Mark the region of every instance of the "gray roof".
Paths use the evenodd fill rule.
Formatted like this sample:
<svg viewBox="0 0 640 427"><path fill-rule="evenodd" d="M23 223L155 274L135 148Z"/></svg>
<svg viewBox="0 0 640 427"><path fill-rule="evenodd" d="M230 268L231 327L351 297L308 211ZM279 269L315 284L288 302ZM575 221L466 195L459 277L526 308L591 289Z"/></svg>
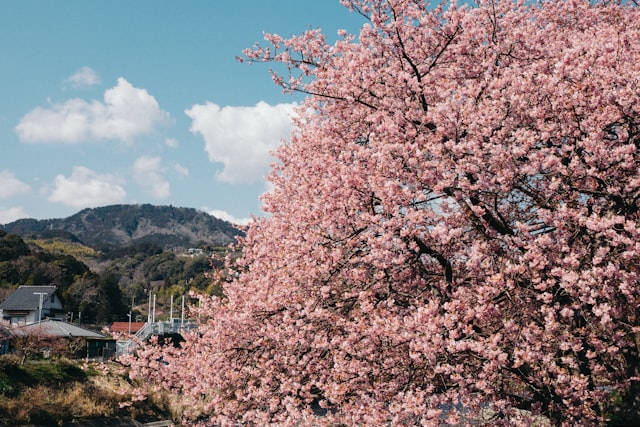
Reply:
<svg viewBox="0 0 640 427"><path fill-rule="evenodd" d="M32 333L40 333L47 336L68 337L101 338L105 338L105 336L99 333L86 329L61 321L50 319L46 319L41 322L19 327L14 330L16 334L28 335Z"/></svg>
<svg viewBox="0 0 640 427"><path fill-rule="evenodd" d="M40 295L36 293L47 293L45 297L50 297L56 290L56 286L21 286L4 301L0 305L0 309L9 310L34 310L39 308Z"/></svg>

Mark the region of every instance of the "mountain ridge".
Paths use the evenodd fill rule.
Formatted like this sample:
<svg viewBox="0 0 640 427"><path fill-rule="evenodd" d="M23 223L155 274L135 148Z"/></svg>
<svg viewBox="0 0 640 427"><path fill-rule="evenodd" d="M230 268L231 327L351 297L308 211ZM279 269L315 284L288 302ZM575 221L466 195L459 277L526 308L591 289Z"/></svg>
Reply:
<svg viewBox="0 0 640 427"><path fill-rule="evenodd" d="M140 204L118 204L101 207L86 208L66 218L48 219L41 220L33 219L22 219L0 226L5 232L31 238L50 238L55 237L80 242L88 246L99 250L145 243L159 246L165 249L180 247L200 246L204 244L212 246L226 246L235 242L237 237L245 235L241 229L228 222L194 208Z"/></svg>

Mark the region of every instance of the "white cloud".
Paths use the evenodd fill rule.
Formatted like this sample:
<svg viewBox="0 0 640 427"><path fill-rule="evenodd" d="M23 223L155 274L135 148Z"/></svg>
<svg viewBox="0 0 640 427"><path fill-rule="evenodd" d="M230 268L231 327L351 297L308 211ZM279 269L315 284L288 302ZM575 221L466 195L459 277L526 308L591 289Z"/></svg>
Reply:
<svg viewBox="0 0 640 427"><path fill-rule="evenodd" d="M214 209L215 210L208 210L208 214L222 220L227 221L235 225L247 225L251 220L251 218L236 218L232 215L227 212L222 210L218 210Z"/></svg>
<svg viewBox="0 0 640 427"><path fill-rule="evenodd" d="M30 186L16 178L14 174L8 170L4 170L0 171L0 199L4 199L18 194L25 193L30 191Z"/></svg>
<svg viewBox="0 0 640 427"><path fill-rule="evenodd" d="M78 143L92 140L111 139L129 142L136 136L151 133L157 125L167 122L170 118L169 114L161 109L155 98L144 89L136 88L123 78L119 78L115 87L105 90L103 102L95 100L90 102L77 98L70 99L62 103L53 103L46 108L38 107L23 116L15 130L22 142L47 142Z"/></svg>
<svg viewBox="0 0 640 427"><path fill-rule="evenodd" d="M29 216L23 209L20 205L19 206L6 209L0 209L0 224L7 224L22 218L28 218Z"/></svg>
<svg viewBox="0 0 640 427"><path fill-rule="evenodd" d="M185 177L189 175L189 169L186 167L178 163L177 162L174 166L174 171L180 175Z"/></svg>
<svg viewBox="0 0 640 427"><path fill-rule="evenodd" d="M139 185L143 187L154 197L158 199L163 199L170 196L170 185L162 176L161 159L157 157L142 156L135 160L132 170L134 179Z"/></svg>
<svg viewBox="0 0 640 427"><path fill-rule="evenodd" d="M173 138L167 138L165 139L165 143L168 147L173 148L174 148L178 147L179 143L178 143L177 139Z"/></svg>
<svg viewBox="0 0 640 427"><path fill-rule="evenodd" d="M64 84L76 88L80 88L89 87L97 85L101 83L101 79L95 71L89 67L83 66L71 76L65 80Z"/></svg>
<svg viewBox="0 0 640 427"><path fill-rule="evenodd" d="M126 193L122 186L122 180L112 175L100 175L88 168L81 166L74 166L72 174L69 178L62 175L57 175L55 179L53 190L48 198L49 201L62 203L76 208L95 207L124 202L126 198Z"/></svg>
<svg viewBox="0 0 640 427"><path fill-rule="evenodd" d="M270 163L274 160L270 153L281 144L283 139L288 140L291 132L291 119L297 104L280 104L272 106L264 102L260 102L252 107L221 107L208 101L205 105L195 105L184 112L192 119L191 132L202 135L205 141L205 149L211 162L223 163L224 167L217 177L222 182L252 182L262 179L268 171Z"/></svg>

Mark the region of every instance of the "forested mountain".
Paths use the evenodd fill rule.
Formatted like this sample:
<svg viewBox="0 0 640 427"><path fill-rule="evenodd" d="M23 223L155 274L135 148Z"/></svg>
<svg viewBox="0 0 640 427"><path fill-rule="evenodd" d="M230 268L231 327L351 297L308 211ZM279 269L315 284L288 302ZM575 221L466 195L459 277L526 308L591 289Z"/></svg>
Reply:
<svg viewBox="0 0 640 427"><path fill-rule="evenodd" d="M166 249L180 247L200 246L204 244L212 246L225 246L233 242L236 236L242 235L242 231L227 222L214 217L204 212L191 208L143 204L141 205L117 205L95 208L87 208L67 218L39 220L31 219L21 219L0 227L9 233L31 238L63 237L69 239L75 239L87 246L100 250L105 250L143 243L156 245Z"/></svg>
<svg viewBox="0 0 640 427"><path fill-rule="evenodd" d="M118 320L126 320L130 309L144 317L150 292L158 296L158 311L162 310L172 296L186 295L190 289L213 294L220 291L207 275L215 267L221 266L228 244L244 233L230 224L195 209L145 205L117 205L100 208L86 209L66 219L33 220L20 220L0 228L0 300L4 299L12 290L21 285L55 285L65 304L65 309L77 316L80 311L85 322L102 324ZM193 247L203 250L201 254L193 256L186 251Z"/></svg>

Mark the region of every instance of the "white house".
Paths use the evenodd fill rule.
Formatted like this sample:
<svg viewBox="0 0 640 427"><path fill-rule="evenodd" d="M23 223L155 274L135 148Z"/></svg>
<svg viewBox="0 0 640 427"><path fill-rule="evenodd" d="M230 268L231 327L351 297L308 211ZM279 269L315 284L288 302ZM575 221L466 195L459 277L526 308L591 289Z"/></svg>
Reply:
<svg viewBox="0 0 640 427"><path fill-rule="evenodd" d="M61 301L56 292L56 286L21 286L0 304L0 319L4 322L13 325L25 325L35 323L45 318L64 319L65 315Z"/></svg>

